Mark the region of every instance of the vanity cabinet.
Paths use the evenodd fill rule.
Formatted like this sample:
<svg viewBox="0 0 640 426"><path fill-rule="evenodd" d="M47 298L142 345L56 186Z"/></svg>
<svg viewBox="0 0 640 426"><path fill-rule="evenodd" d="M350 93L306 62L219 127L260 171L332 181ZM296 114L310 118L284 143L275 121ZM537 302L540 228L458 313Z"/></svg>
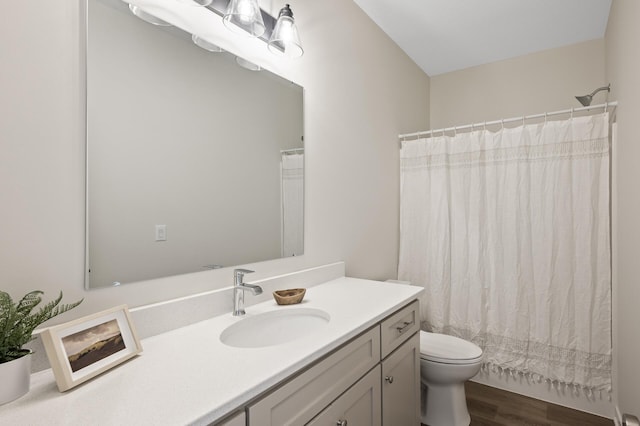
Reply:
<svg viewBox="0 0 640 426"><path fill-rule="evenodd" d="M419 319L419 302L414 301L388 317L301 373L247 407L247 426L323 425L366 426L415 426L420 424Z"/></svg>
<svg viewBox="0 0 640 426"><path fill-rule="evenodd" d="M199 312L213 303L218 310L229 306L229 291L213 292L141 308L134 313L148 336L156 332L157 319L169 312L178 311L185 314L170 331L143 340L146 354L70 392L58 393L52 369L31 374L31 391L18 400L0 407L0 425L42 424L42 413L47 412L47 424L64 425L107 424L111 425L152 424L211 426L299 426L307 425L388 426L418 426L410 413L418 409L418 334L419 319L417 299L423 291L420 287L392 284L341 276L345 265L336 265L276 277L261 283L266 293L293 283L328 281L308 289L306 302L300 307L279 307L271 300L255 304L246 318L235 318L228 312L203 320ZM249 334L243 336L256 346L247 348L231 346L223 340L243 322L250 329L255 322L289 310L301 310L298 314L318 314L329 319L328 324L317 331L306 329L309 336L278 345L268 345L268 340L252 341ZM118 395L119 408L96 419L95 412L101 408L100 397ZM285 325L300 326L299 317L287 313ZM273 325L267 331L278 335L285 330ZM186 353L177 348L194 347L194 351Z"/></svg>

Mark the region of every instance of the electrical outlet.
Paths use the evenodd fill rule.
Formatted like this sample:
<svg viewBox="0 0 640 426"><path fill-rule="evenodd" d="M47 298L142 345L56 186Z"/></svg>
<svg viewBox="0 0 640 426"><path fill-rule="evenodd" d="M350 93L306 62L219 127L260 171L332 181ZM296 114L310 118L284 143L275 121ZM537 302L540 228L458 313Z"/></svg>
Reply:
<svg viewBox="0 0 640 426"><path fill-rule="evenodd" d="M167 239L166 229L166 225L156 225L155 228L155 241L166 241Z"/></svg>

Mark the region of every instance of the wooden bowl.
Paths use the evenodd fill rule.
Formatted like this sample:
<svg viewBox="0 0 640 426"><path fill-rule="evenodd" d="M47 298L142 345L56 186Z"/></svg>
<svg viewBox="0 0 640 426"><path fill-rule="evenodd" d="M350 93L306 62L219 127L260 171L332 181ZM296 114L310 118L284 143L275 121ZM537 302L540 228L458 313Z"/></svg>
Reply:
<svg viewBox="0 0 640 426"><path fill-rule="evenodd" d="M287 305L300 303L303 299L306 291L306 289L302 288L293 289L279 290L273 292L274 299L275 299L278 305Z"/></svg>

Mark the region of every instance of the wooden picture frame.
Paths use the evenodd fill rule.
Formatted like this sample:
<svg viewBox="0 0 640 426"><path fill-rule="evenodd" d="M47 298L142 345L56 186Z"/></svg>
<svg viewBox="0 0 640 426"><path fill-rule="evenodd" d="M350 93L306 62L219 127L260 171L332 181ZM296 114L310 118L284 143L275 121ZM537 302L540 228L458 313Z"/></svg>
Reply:
<svg viewBox="0 0 640 426"><path fill-rule="evenodd" d="M98 313L45 329L41 335L59 390L63 392L92 378L139 354L143 350L132 322L127 305L122 305Z"/></svg>

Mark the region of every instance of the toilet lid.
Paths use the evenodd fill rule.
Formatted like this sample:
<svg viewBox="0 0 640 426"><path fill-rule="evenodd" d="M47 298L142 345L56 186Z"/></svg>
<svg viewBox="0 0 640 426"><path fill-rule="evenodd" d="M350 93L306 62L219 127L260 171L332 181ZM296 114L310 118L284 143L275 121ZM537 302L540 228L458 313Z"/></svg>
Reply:
<svg viewBox="0 0 640 426"><path fill-rule="evenodd" d="M454 336L420 331L420 346L421 358L436 362L452 364L462 364L475 362L481 360L483 352L481 348L470 342Z"/></svg>

